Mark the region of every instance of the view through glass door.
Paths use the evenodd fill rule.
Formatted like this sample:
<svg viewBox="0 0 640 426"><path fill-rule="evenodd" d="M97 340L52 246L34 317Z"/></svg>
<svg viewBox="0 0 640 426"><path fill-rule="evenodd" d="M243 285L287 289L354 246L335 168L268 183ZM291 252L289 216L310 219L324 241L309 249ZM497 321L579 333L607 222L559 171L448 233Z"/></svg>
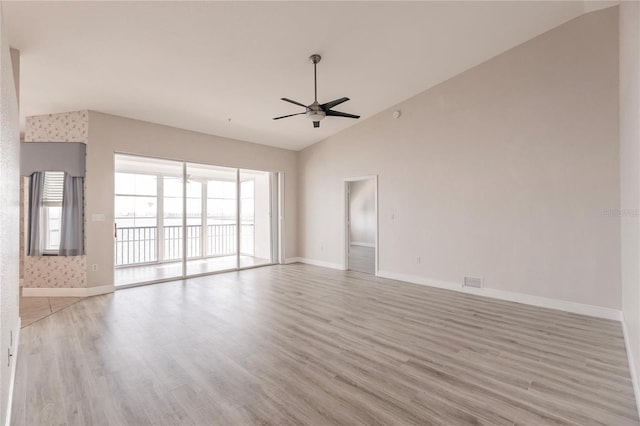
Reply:
<svg viewBox="0 0 640 426"><path fill-rule="evenodd" d="M194 164L188 163L186 167L187 173L187 217L188 239L191 248L187 265L187 275L196 275L234 269L238 268L237 253L237 169Z"/></svg>
<svg viewBox="0 0 640 426"><path fill-rule="evenodd" d="M174 279L256 266L274 264L277 260L278 218L277 209L278 173L206 165L116 154L115 181L115 285L123 286Z"/></svg>

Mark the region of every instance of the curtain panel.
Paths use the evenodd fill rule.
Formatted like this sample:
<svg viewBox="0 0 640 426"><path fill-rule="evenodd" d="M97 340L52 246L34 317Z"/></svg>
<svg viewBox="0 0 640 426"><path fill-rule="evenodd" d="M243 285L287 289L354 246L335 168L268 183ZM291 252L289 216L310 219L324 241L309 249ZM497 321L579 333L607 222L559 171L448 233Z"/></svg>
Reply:
<svg viewBox="0 0 640 426"><path fill-rule="evenodd" d="M44 241L42 233L43 223L42 224L43 197L45 172L35 172L31 175L29 189L29 212L28 235L28 241L27 254L30 256L42 256L44 249Z"/></svg>
<svg viewBox="0 0 640 426"><path fill-rule="evenodd" d="M84 184L84 178L80 177L75 177L65 173L64 180L61 222L61 234L59 252L59 256L76 256L84 254L84 223L83 200L84 196L83 192Z"/></svg>

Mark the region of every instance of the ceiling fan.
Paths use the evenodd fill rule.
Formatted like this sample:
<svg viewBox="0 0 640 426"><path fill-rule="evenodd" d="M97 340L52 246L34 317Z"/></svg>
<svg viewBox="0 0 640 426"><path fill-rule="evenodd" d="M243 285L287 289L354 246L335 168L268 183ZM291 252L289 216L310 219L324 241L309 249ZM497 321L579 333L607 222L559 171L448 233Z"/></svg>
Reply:
<svg viewBox="0 0 640 426"><path fill-rule="evenodd" d="M340 98L320 105L317 100L317 75L316 68L322 57L318 54L314 54L309 57L309 60L314 64L314 102L307 106L299 102L286 98L281 98L281 100L300 106L307 110L304 112L277 117L272 120L277 120L298 115L305 115L313 121L314 128L320 127L320 121L327 116L345 117L348 118L359 119L360 116L332 110L332 108L349 100L347 97Z"/></svg>

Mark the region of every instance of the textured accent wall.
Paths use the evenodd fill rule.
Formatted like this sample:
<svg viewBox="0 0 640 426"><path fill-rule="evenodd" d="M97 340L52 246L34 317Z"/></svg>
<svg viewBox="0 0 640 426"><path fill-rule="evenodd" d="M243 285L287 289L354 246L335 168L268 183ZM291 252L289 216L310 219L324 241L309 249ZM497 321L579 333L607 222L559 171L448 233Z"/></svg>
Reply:
<svg viewBox="0 0 640 426"><path fill-rule="evenodd" d="M71 112L26 117L25 134L25 141L30 142L88 142L88 111L77 111Z"/></svg>
<svg viewBox="0 0 640 426"><path fill-rule="evenodd" d="M50 256L35 257L25 256L26 230L26 212L28 208L28 179L23 179L22 185L23 189L21 223L21 250L23 287L30 288L82 288L87 286L87 279L86 256L72 256L68 257ZM70 112L27 117L25 128L25 143L32 142L77 142L88 143L89 111L75 111Z"/></svg>
<svg viewBox="0 0 640 426"><path fill-rule="evenodd" d="M86 287L87 280L86 265L86 256L49 256L35 257L25 256L24 269L23 287L32 288L81 288Z"/></svg>
<svg viewBox="0 0 640 426"><path fill-rule="evenodd" d="M8 412L12 375L16 357L8 359L8 352L15 353L15 346L19 323L18 318L19 247L19 115L17 98L13 67L10 51L0 10L0 183L0 328L0 424L7 424L6 419ZM18 70L18 63L14 69Z"/></svg>

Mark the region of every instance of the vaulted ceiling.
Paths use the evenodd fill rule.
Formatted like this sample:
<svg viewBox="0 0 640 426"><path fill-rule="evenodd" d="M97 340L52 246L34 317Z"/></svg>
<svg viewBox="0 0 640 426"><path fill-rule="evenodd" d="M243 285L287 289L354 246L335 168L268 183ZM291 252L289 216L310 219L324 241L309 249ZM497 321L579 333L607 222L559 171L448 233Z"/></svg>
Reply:
<svg viewBox="0 0 640 426"><path fill-rule="evenodd" d="M352 98L335 109L361 115L360 121L575 17L592 8L588 2L537 1L491 2L355 2L2 2L4 17L11 46L21 51L21 112L23 116L89 109L252 142L298 150L356 124L356 120L330 117L316 130L304 115L273 122L272 117L298 112L302 109L278 100L284 96L308 104L313 101L313 69L307 58L315 52L324 57L318 67L318 94L320 103L344 96Z"/></svg>

